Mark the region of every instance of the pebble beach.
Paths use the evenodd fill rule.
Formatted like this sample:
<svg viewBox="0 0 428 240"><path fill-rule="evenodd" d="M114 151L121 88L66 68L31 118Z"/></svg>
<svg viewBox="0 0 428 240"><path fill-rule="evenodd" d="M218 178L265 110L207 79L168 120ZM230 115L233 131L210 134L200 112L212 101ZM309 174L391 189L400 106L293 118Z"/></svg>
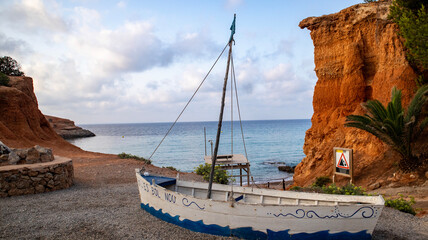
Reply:
<svg viewBox="0 0 428 240"><path fill-rule="evenodd" d="M99 156L95 158L74 158L75 182L73 186L67 189L47 193L8 197L0 199L0 239L7 239L229 239L227 238L194 232L160 220L146 212L140 208L138 189L134 176L134 167L142 164L132 160L115 159L111 156L106 160ZM384 208L373 234L373 239L428 239L428 216L420 218L400 212L390 208ZM151 171L162 170L152 167Z"/></svg>

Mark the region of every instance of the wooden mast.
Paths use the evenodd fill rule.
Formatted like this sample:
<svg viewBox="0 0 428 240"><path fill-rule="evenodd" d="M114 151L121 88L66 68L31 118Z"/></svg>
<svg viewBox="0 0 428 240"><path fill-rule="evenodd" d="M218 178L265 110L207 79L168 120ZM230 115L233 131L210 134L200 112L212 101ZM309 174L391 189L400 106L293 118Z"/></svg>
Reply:
<svg viewBox="0 0 428 240"><path fill-rule="evenodd" d="M211 165L212 163L211 169L208 188L207 197L209 199L211 198L212 186L214 174L215 166L217 158L221 131L222 125L223 115L225 103L225 99L229 69L232 50L233 35L235 31L235 24L236 14L234 14L234 19L231 28L232 31L231 36L229 40L229 50L227 64L223 88L222 99L220 112L218 126L214 151L212 158Z"/></svg>

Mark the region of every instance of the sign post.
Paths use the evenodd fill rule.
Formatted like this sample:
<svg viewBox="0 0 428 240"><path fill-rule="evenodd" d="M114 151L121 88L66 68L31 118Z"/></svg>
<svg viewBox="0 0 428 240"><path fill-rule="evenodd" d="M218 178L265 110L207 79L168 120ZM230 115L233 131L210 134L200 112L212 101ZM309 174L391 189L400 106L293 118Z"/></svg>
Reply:
<svg viewBox="0 0 428 240"><path fill-rule="evenodd" d="M334 163L333 170L334 168L333 175L333 184L335 181L335 175L340 175L351 178L350 179L350 183L354 182L353 181L353 150L351 149L334 147L333 150L333 165Z"/></svg>

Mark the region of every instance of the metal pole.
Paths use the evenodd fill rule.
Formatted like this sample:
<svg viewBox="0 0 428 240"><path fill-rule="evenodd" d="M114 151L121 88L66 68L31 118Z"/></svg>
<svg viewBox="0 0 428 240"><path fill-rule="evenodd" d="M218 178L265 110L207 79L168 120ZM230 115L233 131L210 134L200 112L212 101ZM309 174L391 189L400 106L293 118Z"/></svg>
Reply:
<svg viewBox="0 0 428 240"><path fill-rule="evenodd" d="M205 151L205 156L207 156L206 143L206 129L204 126L204 137Z"/></svg>
<svg viewBox="0 0 428 240"><path fill-rule="evenodd" d="M211 145L211 156L213 156L213 142L214 141L210 140L209 141Z"/></svg>

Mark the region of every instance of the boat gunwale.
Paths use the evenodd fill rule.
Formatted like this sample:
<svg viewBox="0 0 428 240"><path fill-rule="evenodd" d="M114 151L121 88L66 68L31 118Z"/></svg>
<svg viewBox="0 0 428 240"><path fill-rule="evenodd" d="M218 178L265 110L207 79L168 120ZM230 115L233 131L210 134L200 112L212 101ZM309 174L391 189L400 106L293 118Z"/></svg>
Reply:
<svg viewBox="0 0 428 240"><path fill-rule="evenodd" d="M245 192L245 190L253 187L244 187L234 186L233 189L234 194L253 194L259 196L263 196L297 200L301 201L301 200L330 202L337 206L348 206L339 204L343 203L351 205L360 205L383 206L385 202L382 195L374 196L350 195L341 195L317 193L298 192L288 191L282 191L271 189L264 189L254 188L250 191L264 191L265 194L254 192ZM206 187L203 186L209 183L181 180L177 178L174 186L204 190L206 191ZM272 206L297 206L302 205L307 206L330 207L333 205L307 204L280 204L262 203L240 202L238 201L233 204L255 205ZM218 202L226 202L228 201L203 198L198 197L188 194L166 188L157 184L154 185L164 190L189 196L202 200L208 200ZM232 187L229 185L213 184L213 191L225 192L232 192ZM144 178L139 172L136 173L141 176L139 177ZM281 194L292 195L294 196L285 196ZM277 193L272 195L268 193ZM154 184L148 181L144 179L151 184ZM200 185L196 187L193 185ZM222 188L224 189L217 189Z"/></svg>

